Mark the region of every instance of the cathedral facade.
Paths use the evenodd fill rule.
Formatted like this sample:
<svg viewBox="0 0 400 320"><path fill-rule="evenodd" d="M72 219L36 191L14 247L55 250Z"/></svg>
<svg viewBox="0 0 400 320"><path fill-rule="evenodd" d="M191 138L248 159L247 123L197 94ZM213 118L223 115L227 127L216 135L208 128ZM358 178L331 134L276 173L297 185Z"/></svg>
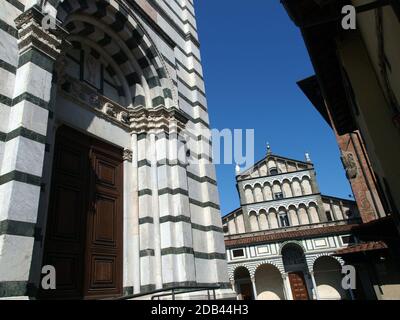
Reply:
<svg viewBox="0 0 400 320"><path fill-rule="evenodd" d="M158 1L132 0L7 0L0 3L0 298L72 298L95 299L142 293L182 286L220 286L222 295L229 283L215 172L208 153L211 143L207 135L209 124L193 1L189 0ZM58 287L54 290L41 290L43 266L55 267Z"/></svg>
<svg viewBox="0 0 400 320"><path fill-rule="evenodd" d="M238 171L236 177L241 207L223 217L223 222L230 280L233 288L237 293L238 299L277 300L326 300L353 299L353 292L342 288L342 268L345 263L336 253L340 250L352 245L354 241L351 230L360 223L360 216L354 201L327 196L320 193L313 164L306 153L306 161L294 160L272 154L269 149L267 156L252 167L243 172Z"/></svg>

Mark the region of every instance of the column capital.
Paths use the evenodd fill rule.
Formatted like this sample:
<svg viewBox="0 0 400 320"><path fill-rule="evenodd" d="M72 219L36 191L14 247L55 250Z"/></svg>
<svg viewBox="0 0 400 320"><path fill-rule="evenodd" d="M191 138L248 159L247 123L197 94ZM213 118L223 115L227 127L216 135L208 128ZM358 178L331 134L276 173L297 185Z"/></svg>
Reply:
<svg viewBox="0 0 400 320"><path fill-rule="evenodd" d="M57 23L55 18L53 18L45 13L37 6L33 6L15 19L15 24L18 31L19 40L18 41L18 45L20 54L24 53L32 48L36 48L46 54L54 60L56 60L61 52L70 45L66 40L68 32Z"/></svg>
<svg viewBox="0 0 400 320"><path fill-rule="evenodd" d="M123 154L123 161L132 162L133 158L133 151L132 151L128 149L124 149Z"/></svg>

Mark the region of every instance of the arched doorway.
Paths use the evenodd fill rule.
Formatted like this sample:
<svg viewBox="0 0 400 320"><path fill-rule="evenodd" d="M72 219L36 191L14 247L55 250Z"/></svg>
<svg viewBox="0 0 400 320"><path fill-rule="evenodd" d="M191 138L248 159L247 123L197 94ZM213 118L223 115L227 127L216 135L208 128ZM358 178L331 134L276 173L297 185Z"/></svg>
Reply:
<svg viewBox="0 0 400 320"><path fill-rule="evenodd" d="M285 272L287 272L291 289L293 300L310 300L310 291L311 285L309 282L309 274L303 249L299 245L292 243L285 245L282 249L282 256Z"/></svg>
<svg viewBox="0 0 400 320"><path fill-rule="evenodd" d="M257 300L285 300L283 282L282 276L279 270L274 266L270 264L264 264L259 267L256 271L255 275L255 279L257 292Z"/></svg>
<svg viewBox="0 0 400 320"><path fill-rule="evenodd" d="M239 267L235 270L234 275L234 279L236 288L235 288L240 300L254 300L253 289L249 271L247 268L243 267Z"/></svg>
<svg viewBox="0 0 400 320"><path fill-rule="evenodd" d="M313 267L315 280L317 288L316 289L318 293L318 298L321 300L340 300L349 298L347 292L342 288L341 281L342 281L341 266L339 262L335 258L327 256L324 256L317 259L314 263Z"/></svg>

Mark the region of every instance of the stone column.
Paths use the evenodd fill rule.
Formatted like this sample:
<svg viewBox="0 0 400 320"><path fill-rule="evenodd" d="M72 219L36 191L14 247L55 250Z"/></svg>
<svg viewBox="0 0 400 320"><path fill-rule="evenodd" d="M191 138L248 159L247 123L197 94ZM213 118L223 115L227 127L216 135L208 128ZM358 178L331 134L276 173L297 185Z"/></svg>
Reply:
<svg viewBox="0 0 400 320"><path fill-rule="evenodd" d="M253 290L254 300L258 300L257 295L258 297L257 292L256 283L255 276L254 276L252 277L251 278L252 286Z"/></svg>
<svg viewBox="0 0 400 320"><path fill-rule="evenodd" d="M235 280L230 280L231 285L232 289L235 293L236 295L236 299L239 300L239 292L238 294L237 286Z"/></svg>
<svg viewBox="0 0 400 320"><path fill-rule="evenodd" d="M312 297L316 300L319 300L319 296L316 282L314 275L314 272L312 271L311 270L310 274L312 282L313 288L313 293L314 297Z"/></svg>
<svg viewBox="0 0 400 320"><path fill-rule="evenodd" d="M308 205L306 208L305 206L305 208L307 215L309 223L309 224L313 224L314 222L313 223L311 215L310 213Z"/></svg>
<svg viewBox="0 0 400 320"><path fill-rule="evenodd" d="M334 221L338 221L339 220L336 214L335 207L334 209L333 201L331 200L329 200L330 206L330 208Z"/></svg>
<svg viewBox="0 0 400 320"><path fill-rule="evenodd" d="M287 273L283 273L282 275L284 291L285 299L288 300L293 300L289 278Z"/></svg>
<svg viewBox="0 0 400 320"><path fill-rule="evenodd" d="M38 210L41 194L46 188L42 180L45 155L45 145L47 141L47 132L52 88L53 72L55 62L59 57L63 47L65 37L67 33L58 26L53 30L44 30L41 26L43 15L38 7L32 7L17 18L15 24L18 31L18 52L9 54L19 54L19 61L15 77L15 83L9 111L9 120L3 148L3 160L0 171L0 297L21 297L30 295L27 291L33 257L34 235L40 240L43 236L42 232L36 224L38 220Z"/></svg>
<svg viewBox="0 0 400 320"><path fill-rule="evenodd" d="M132 200L134 196L132 179L133 173L132 163L133 153L130 149L125 149L123 155L123 174L124 172L123 188L124 214L123 232L124 238L124 247L123 280L124 294L134 294L134 273L139 261L135 264L135 259L134 255L135 251L134 243L135 237L135 226L134 228L135 219L132 208L135 205Z"/></svg>

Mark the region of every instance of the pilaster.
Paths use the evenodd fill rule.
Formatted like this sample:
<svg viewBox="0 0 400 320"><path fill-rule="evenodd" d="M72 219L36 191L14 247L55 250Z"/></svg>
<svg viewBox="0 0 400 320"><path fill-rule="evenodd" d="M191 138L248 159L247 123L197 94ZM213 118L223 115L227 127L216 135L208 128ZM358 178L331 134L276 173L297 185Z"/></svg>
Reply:
<svg viewBox="0 0 400 320"><path fill-rule="evenodd" d="M44 30L41 25L43 14L35 5L19 16L15 21L18 32L18 46L19 62L16 72L13 98L10 104L10 109L4 148L4 155L0 170L0 245L1 249L0 260L0 297L28 296L27 288L32 259L34 239L38 214L39 201L44 187L42 179L48 123L50 113L53 83L53 68L64 47L66 32L57 26L54 30Z"/></svg>

